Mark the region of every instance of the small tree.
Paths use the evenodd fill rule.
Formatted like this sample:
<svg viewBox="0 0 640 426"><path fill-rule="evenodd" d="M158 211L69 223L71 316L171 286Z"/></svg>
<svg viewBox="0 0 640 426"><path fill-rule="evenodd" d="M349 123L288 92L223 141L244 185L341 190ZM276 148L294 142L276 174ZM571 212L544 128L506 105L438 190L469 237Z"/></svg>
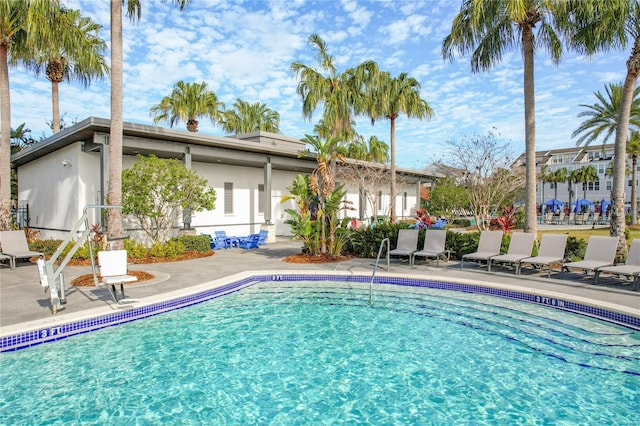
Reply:
<svg viewBox="0 0 640 426"><path fill-rule="evenodd" d="M209 187L207 180L199 176L192 170L188 170L185 165L176 159L160 159L153 155L146 157L138 155L139 161L131 168L123 171L123 213L132 215L139 223L145 233L155 242L164 242L169 238L172 228L179 216L180 211L186 209L193 211L211 210L215 208L216 195L214 189Z"/></svg>
<svg viewBox="0 0 640 426"><path fill-rule="evenodd" d="M430 192L430 200L428 206L431 213L444 217L449 223L459 212L469 208L469 197L464 187L456 183L454 177L445 177L437 179L435 184Z"/></svg>
<svg viewBox="0 0 640 426"><path fill-rule="evenodd" d="M455 167L463 171L462 183L466 189L478 229L483 230L489 225L492 214L513 198L513 193L524 185L524 170L512 168L513 158L509 150L509 144L499 144L494 133L490 132L485 136L479 136L475 135L461 141L449 141L450 155Z"/></svg>

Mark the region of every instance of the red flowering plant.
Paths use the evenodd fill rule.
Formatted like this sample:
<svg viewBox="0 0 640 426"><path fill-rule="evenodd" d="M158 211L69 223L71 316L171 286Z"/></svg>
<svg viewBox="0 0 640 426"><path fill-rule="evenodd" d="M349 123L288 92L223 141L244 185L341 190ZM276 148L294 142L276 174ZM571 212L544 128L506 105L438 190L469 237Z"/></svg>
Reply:
<svg viewBox="0 0 640 426"><path fill-rule="evenodd" d="M515 227L516 220L515 215L515 206L505 206L502 215L491 221L492 228L501 230L506 233L510 233Z"/></svg>
<svg viewBox="0 0 640 426"><path fill-rule="evenodd" d="M431 224L431 220L430 216L428 212L425 208L420 208L416 209L416 215L415 217L417 221L417 228L422 228L426 227L428 228Z"/></svg>

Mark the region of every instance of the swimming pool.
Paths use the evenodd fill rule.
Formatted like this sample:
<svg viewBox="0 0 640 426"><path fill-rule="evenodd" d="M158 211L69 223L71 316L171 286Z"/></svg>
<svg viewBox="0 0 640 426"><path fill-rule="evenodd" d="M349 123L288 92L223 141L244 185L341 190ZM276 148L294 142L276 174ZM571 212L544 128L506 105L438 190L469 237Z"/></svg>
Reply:
<svg viewBox="0 0 640 426"><path fill-rule="evenodd" d="M376 285L373 306L368 305L368 287L364 282L250 281L220 291L233 293L191 307L20 351L0 355L0 420L6 424L31 423L154 424L177 423L285 424L390 423L522 423L637 424L640 401L640 334L636 330L543 306L547 301L535 304L481 294L391 285Z"/></svg>

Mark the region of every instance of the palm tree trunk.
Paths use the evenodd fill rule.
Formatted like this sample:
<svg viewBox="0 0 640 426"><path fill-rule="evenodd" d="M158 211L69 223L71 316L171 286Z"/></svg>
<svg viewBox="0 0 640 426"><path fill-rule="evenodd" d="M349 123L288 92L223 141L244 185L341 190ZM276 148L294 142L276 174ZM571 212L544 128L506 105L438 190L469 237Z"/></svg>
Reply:
<svg viewBox="0 0 640 426"><path fill-rule="evenodd" d="M60 123L59 100L59 83L55 81L52 81L52 109L53 113L52 120L52 130L54 134L58 133L60 130Z"/></svg>
<svg viewBox="0 0 640 426"><path fill-rule="evenodd" d="M111 108L110 131L110 143L109 147L110 153L108 203L112 205L122 205L122 156L123 134L123 82L122 19L122 5L121 0L110 0L111 23ZM108 238L120 238L123 234L121 213L121 209L108 209Z"/></svg>
<svg viewBox="0 0 640 426"><path fill-rule="evenodd" d="M396 219L396 205L395 201L396 197L396 162L395 155L396 157L395 136L395 119L391 117L390 122L390 171L391 175L390 196L390 219L391 223L395 223Z"/></svg>
<svg viewBox="0 0 640 426"><path fill-rule="evenodd" d="M626 257L627 251L625 228L625 190L626 148L632 100L637 80L640 70L640 38L636 38L634 44L631 55L627 62L627 72L623 87L617 119L616 134L614 152L613 178L610 235L618 237L618 254Z"/></svg>
<svg viewBox="0 0 640 426"><path fill-rule="evenodd" d="M535 141L535 104L534 81L534 50L532 29L524 26L522 38L524 65L524 100L525 122L525 213L524 232L531 233L536 233L537 216L536 207L536 164Z"/></svg>
<svg viewBox="0 0 640 426"><path fill-rule="evenodd" d="M638 210L637 201L637 171L638 155L633 154L632 157L632 176L631 199L631 224L636 226L637 222L637 208Z"/></svg>
<svg viewBox="0 0 640 426"><path fill-rule="evenodd" d="M10 155L11 145L10 136L11 130L10 107L9 79L8 68L8 49L6 45L0 43L0 230L8 230L11 222L10 210L11 204L11 188Z"/></svg>

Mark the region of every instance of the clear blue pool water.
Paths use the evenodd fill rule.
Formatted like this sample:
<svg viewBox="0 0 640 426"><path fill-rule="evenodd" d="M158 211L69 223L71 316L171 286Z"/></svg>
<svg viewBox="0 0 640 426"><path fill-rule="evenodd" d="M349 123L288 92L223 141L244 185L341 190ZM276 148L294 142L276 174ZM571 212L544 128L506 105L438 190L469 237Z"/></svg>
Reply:
<svg viewBox="0 0 640 426"><path fill-rule="evenodd" d="M15 352L0 354L0 424L282 424L525 424L638 425L640 417L640 332L542 306L479 295L428 289L402 289L385 285L375 290L373 306L368 306L368 287L345 283L260 283L197 306Z"/></svg>

